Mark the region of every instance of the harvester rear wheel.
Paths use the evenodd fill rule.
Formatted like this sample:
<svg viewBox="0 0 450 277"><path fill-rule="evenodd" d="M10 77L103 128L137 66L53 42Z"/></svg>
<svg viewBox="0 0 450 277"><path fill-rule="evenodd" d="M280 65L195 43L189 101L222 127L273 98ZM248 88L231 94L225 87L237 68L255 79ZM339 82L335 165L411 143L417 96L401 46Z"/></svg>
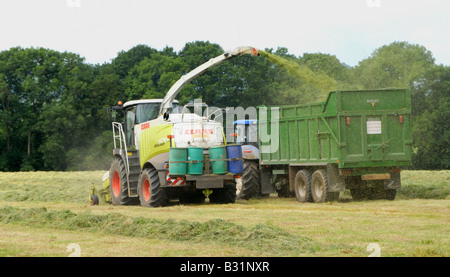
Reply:
<svg viewBox="0 0 450 277"><path fill-rule="evenodd" d="M125 165L124 161L120 158L116 157L114 161L112 162L110 170L109 177L112 205L126 205L131 203L131 199L128 195L128 190L126 172Z"/></svg>
<svg viewBox="0 0 450 277"><path fill-rule="evenodd" d="M298 201L302 203L309 202L313 202L313 200L311 190L311 173L307 170L302 170L298 171L295 177L295 194Z"/></svg>
<svg viewBox="0 0 450 277"><path fill-rule="evenodd" d="M322 169L318 169L313 173L311 187L312 197L315 203L319 203L338 200L339 196L339 192L330 192L326 170Z"/></svg>
<svg viewBox="0 0 450 277"><path fill-rule="evenodd" d="M139 179L138 188L139 199L142 206L151 207L158 207L166 205L168 201L168 198L165 190L161 187L159 178L158 173L155 168L147 168L142 171Z"/></svg>
<svg viewBox="0 0 450 277"><path fill-rule="evenodd" d="M206 198L202 191L200 190L195 190L191 191L183 191L179 196L179 200L181 204L193 204L193 203L197 204L204 203Z"/></svg>
<svg viewBox="0 0 450 277"><path fill-rule="evenodd" d="M240 184L237 187L237 199L242 199L249 200L249 199L257 196L260 190L260 173L257 162L249 160L243 160L243 173Z"/></svg>
<svg viewBox="0 0 450 277"><path fill-rule="evenodd" d="M219 189L214 189L212 194L209 197L210 203L223 204L234 203L236 199L236 184L234 181L227 184L224 184L224 187Z"/></svg>

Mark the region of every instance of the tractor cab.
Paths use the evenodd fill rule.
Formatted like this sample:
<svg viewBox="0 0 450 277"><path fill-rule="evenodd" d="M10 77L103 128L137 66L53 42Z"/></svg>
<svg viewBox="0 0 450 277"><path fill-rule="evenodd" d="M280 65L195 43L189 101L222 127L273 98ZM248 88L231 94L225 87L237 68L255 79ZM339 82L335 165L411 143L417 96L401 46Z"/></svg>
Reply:
<svg viewBox="0 0 450 277"><path fill-rule="evenodd" d="M232 123L235 127L236 141L237 144L246 145L252 145L257 146L258 142L258 139L257 120L237 120Z"/></svg>
<svg viewBox="0 0 450 277"><path fill-rule="evenodd" d="M251 119L249 120L237 120L233 122L235 132L236 140L236 144L241 144L242 153L242 157L246 160L259 160L258 137L258 121L255 119Z"/></svg>

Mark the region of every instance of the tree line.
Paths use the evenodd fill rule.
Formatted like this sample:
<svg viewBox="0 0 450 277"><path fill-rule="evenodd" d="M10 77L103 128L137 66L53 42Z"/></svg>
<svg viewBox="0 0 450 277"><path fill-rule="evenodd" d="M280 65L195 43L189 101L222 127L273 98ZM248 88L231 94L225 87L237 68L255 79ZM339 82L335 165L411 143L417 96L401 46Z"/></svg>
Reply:
<svg viewBox="0 0 450 277"><path fill-rule="evenodd" d="M223 53L221 46L207 41L188 42L178 53L168 46L160 51L146 45L138 45L127 51L121 51L110 62L95 65L87 63L84 58L77 54L42 48L27 48L15 47L0 53L0 171L65 170L83 170L108 169L111 161L112 145L112 131L106 112L106 108L122 101L149 98L162 98L169 89L180 77L206 61ZM321 76L333 79L339 89L367 89L393 87L408 88L412 91L413 153L413 169L450 169L449 131L450 105L450 67L436 64L431 52L422 46L403 42L395 42L379 48L368 58L361 61L354 67L347 66L332 55L320 53L306 53L301 56L290 54L287 48L265 49L266 52L296 63ZM299 78L283 68L263 57L242 56L225 62L201 75L184 87L177 98L182 105L196 98L200 98L210 106L225 107L295 104L307 103L323 99L323 92L305 78Z"/></svg>

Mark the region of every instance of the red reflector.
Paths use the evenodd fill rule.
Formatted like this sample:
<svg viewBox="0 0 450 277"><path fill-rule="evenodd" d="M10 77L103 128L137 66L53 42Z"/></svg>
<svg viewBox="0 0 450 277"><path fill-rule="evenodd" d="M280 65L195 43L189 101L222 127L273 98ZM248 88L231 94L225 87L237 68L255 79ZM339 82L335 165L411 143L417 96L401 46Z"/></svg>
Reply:
<svg viewBox="0 0 450 277"><path fill-rule="evenodd" d="M399 115L399 123L402 124L403 124L403 115Z"/></svg>
<svg viewBox="0 0 450 277"><path fill-rule="evenodd" d="M350 117L346 117L346 125L350 125Z"/></svg>
<svg viewBox="0 0 450 277"><path fill-rule="evenodd" d="M340 171L341 175L351 175L352 174L352 170L350 169L348 170L342 170Z"/></svg>
<svg viewBox="0 0 450 277"><path fill-rule="evenodd" d="M251 150L245 150L242 152L247 153L251 153Z"/></svg>

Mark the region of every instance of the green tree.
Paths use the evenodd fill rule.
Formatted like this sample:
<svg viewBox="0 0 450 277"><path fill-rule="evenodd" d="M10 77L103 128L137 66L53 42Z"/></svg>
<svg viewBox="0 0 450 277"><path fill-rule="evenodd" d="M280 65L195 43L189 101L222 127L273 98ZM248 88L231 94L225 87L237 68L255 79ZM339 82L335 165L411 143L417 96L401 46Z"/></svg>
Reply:
<svg viewBox="0 0 450 277"><path fill-rule="evenodd" d="M125 90L125 94L128 100L134 100L144 98L163 98L172 85L182 76L183 69L187 67L185 65L180 58L168 56L158 53L149 58L146 58L137 65L131 69L124 81Z"/></svg>
<svg viewBox="0 0 450 277"><path fill-rule="evenodd" d="M369 58L362 61L354 69L355 78L364 88L369 89L392 87L397 87L402 88L411 87L414 81L423 74L430 67L434 65L434 59L431 52L424 47L416 44L411 44L407 42L396 42L383 46L377 49Z"/></svg>
<svg viewBox="0 0 450 277"><path fill-rule="evenodd" d="M135 46L127 51L120 51L117 56L117 57L113 59L111 63L115 73L119 76L122 81L128 74L131 69L138 64L145 58L150 58L152 55L157 53L158 51L146 45L139 44Z"/></svg>
<svg viewBox="0 0 450 277"><path fill-rule="evenodd" d="M441 65L430 68L423 77L415 85L412 90L412 96L413 100L412 104L413 122L413 140L415 152L413 159L413 167L420 169L450 169L450 149L449 145L450 139L450 123L448 119L450 118L450 68Z"/></svg>
<svg viewBox="0 0 450 277"><path fill-rule="evenodd" d="M211 106L217 106L217 101L223 93L225 89L221 85L221 81L225 74L224 69L227 68L226 62L212 68L195 78L180 91L178 98L180 100L184 103L197 98L201 98L206 103ZM216 57L224 52L222 48L217 44L209 43L211 42L195 41L197 42L187 43L179 53L179 57L186 66L182 72L182 74L186 74L195 68L206 62L210 59Z"/></svg>
<svg viewBox="0 0 450 277"><path fill-rule="evenodd" d="M13 157L14 161L8 159L8 170L17 170L21 168L19 160L23 160L26 165L24 168L31 169L39 166L39 161L40 157L37 151L41 136L41 132L36 126L36 120L41 112L43 107L53 99L59 97L60 87L59 77L58 75L61 65L60 57L61 53L52 50L41 48L32 48L24 49L17 47L0 53L0 74L2 77L0 82L2 103L0 110L3 118L3 127L6 137L6 148L9 153L14 153Z"/></svg>

